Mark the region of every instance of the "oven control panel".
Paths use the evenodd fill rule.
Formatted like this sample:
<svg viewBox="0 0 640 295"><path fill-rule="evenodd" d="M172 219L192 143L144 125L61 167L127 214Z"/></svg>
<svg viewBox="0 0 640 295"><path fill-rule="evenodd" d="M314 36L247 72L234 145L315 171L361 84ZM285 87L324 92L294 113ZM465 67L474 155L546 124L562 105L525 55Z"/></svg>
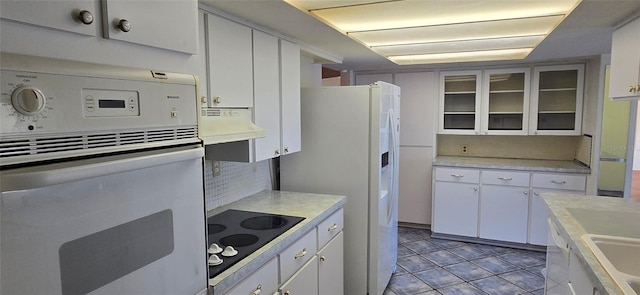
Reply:
<svg viewBox="0 0 640 295"><path fill-rule="evenodd" d="M0 77L0 135L5 136L27 136L27 134L42 133L91 132L103 130L120 130L136 128L157 128L167 126L196 126L198 113L195 82L189 86L181 80L177 83L165 80L161 82L119 79L108 77L76 76L72 75L6 70L1 70ZM149 70L147 76L153 79Z"/></svg>

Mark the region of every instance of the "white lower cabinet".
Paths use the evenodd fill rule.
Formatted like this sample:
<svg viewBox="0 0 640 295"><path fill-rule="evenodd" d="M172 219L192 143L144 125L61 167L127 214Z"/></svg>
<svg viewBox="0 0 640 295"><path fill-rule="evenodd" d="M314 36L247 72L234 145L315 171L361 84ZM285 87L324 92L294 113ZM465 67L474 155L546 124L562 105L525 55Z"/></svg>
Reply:
<svg viewBox="0 0 640 295"><path fill-rule="evenodd" d="M518 187L487 185L482 185L480 207L479 238L520 243L525 243L527 239L527 229L529 205L528 187Z"/></svg>
<svg viewBox="0 0 640 295"><path fill-rule="evenodd" d="M434 199L432 229L433 233L470 237L476 237L484 239L547 246L547 219L549 212L541 197L543 193L577 194L584 195L586 191L586 175L567 173L546 173L515 170L475 169L440 166L434 168Z"/></svg>
<svg viewBox="0 0 640 295"><path fill-rule="evenodd" d="M578 258L573 251L570 252L569 267L569 280L568 287L570 294L575 295L591 295L600 294L588 277L581 263Z"/></svg>
<svg viewBox="0 0 640 295"><path fill-rule="evenodd" d="M304 265L288 280L284 283L282 285L279 289L281 295L318 295L318 273L317 258L314 256Z"/></svg>
<svg viewBox="0 0 640 295"><path fill-rule="evenodd" d="M273 258L263 266L237 285L230 290L227 294L233 295L238 294L257 294L261 293L270 295L278 291L278 262L277 258Z"/></svg>
<svg viewBox="0 0 640 295"><path fill-rule="evenodd" d="M439 233L473 237L477 237L478 213L479 206L478 201L479 192L478 189L478 184L460 183L446 182L436 181L434 191L433 221L432 223L433 231Z"/></svg>
<svg viewBox="0 0 640 295"><path fill-rule="evenodd" d="M343 232L339 232L337 236L318 252L318 293L322 295L325 294L340 295L344 294L344 284L343 249Z"/></svg>

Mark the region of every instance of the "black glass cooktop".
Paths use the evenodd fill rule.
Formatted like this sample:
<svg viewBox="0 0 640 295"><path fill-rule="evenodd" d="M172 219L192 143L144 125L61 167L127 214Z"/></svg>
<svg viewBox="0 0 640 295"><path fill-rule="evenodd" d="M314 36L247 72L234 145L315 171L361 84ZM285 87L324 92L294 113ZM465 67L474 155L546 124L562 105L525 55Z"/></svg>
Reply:
<svg viewBox="0 0 640 295"><path fill-rule="evenodd" d="M227 210L207 219L207 239L208 249L213 243L217 243L223 250L226 246L231 246L238 252L236 256L227 257L220 254L216 254L224 261L220 264L215 266L209 265L209 277L212 278L241 260L297 224L304 219L303 217L289 216L255 212L236 210ZM208 254L207 257L211 257L214 254Z"/></svg>

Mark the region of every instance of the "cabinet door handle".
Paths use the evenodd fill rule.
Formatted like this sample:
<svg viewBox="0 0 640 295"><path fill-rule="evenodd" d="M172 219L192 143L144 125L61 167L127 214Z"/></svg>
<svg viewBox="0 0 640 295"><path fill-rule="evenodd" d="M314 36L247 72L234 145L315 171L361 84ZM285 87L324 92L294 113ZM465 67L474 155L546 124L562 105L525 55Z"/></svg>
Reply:
<svg viewBox="0 0 640 295"><path fill-rule="evenodd" d="M461 174L451 174L452 177L461 178L465 176Z"/></svg>
<svg viewBox="0 0 640 295"><path fill-rule="evenodd" d="M551 180L552 183L557 184L566 184L566 181L562 180L562 181L555 180Z"/></svg>
<svg viewBox="0 0 640 295"><path fill-rule="evenodd" d="M327 231L332 231L336 229L338 228L336 227L338 227L336 223L335 223L327 229L329 230Z"/></svg>
<svg viewBox="0 0 640 295"><path fill-rule="evenodd" d="M296 259L304 257L307 253L306 247L305 249L304 247L302 251L295 254L294 259Z"/></svg>
<svg viewBox="0 0 640 295"><path fill-rule="evenodd" d="M257 295L261 293L262 289L262 285L260 284L255 288L257 289L253 291L250 295Z"/></svg>
<svg viewBox="0 0 640 295"><path fill-rule="evenodd" d="M85 10L81 10L78 14L77 16L80 21L81 22L86 25L92 24L94 20L94 18L93 14L89 11Z"/></svg>
<svg viewBox="0 0 640 295"><path fill-rule="evenodd" d="M513 179L510 177L498 177L499 180L511 181Z"/></svg>

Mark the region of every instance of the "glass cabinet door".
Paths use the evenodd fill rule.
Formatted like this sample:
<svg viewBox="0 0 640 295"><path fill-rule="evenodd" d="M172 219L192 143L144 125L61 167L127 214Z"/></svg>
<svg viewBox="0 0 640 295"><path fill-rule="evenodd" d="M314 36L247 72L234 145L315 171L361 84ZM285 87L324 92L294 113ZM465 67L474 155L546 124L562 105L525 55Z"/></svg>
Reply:
<svg viewBox="0 0 640 295"><path fill-rule="evenodd" d="M439 133L444 134L478 134L479 128L480 92L480 85L479 83L480 71L467 71L463 72L445 72L441 73L440 117Z"/></svg>
<svg viewBox="0 0 640 295"><path fill-rule="evenodd" d="M482 130L483 134L519 135L526 135L528 130L528 108L529 104L530 70L526 68L524 69L492 70L486 70L484 76L482 126Z"/></svg>
<svg viewBox="0 0 640 295"><path fill-rule="evenodd" d="M584 65L565 65L561 66L538 67L534 68L534 80L531 113L532 119L531 134L546 135L581 135L584 69Z"/></svg>

